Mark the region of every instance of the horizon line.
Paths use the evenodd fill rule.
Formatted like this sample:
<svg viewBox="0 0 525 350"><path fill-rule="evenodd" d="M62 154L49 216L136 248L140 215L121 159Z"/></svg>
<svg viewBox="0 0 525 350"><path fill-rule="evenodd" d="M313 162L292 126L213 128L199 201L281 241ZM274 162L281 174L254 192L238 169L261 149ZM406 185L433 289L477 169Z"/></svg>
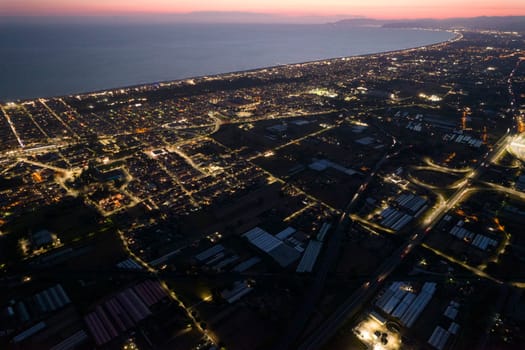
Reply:
<svg viewBox="0 0 525 350"><path fill-rule="evenodd" d="M203 15L215 15L219 17L227 15L263 16L286 19L286 18L295 19L308 18L313 19L317 18L321 19L336 18L340 18L340 20L365 20L388 21L438 20L461 19L490 18L512 18L525 17L525 13L521 14L493 15L453 16L439 16L431 17L427 16L415 17L395 17L367 16L356 14L327 14L301 13L303 14L245 11L200 11L178 12L163 12L132 11L128 12L113 12L99 13L95 12L87 13L78 13L74 12L68 13L24 13L0 14L0 18L98 18L117 17L121 18L146 17L161 17L180 16Z"/></svg>

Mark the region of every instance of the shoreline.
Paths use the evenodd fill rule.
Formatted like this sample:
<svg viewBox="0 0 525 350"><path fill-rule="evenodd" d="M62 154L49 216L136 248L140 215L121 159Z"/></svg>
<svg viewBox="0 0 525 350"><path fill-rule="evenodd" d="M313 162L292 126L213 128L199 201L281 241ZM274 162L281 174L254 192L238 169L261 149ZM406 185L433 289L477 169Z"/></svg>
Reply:
<svg viewBox="0 0 525 350"><path fill-rule="evenodd" d="M155 81L102 89L56 95L46 97L40 96L8 100L4 100L0 99L0 104L6 105L12 103L22 103L40 99L48 100L49 99L58 99L68 97L86 97L92 95L101 95L109 92L118 93L122 90L127 91L139 88L155 88L155 85L163 85L156 88L166 87L183 84L193 80L214 79L219 79L223 77L247 74L255 74L264 70L307 65L319 64L323 62L332 62L342 60L346 61L380 55L390 55L399 53L408 52L447 45L461 40L463 36L460 31L454 30L435 29L425 28L387 28L390 30L403 30L426 31L447 32L455 35L447 40L424 45L400 49L357 55L333 57L299 62L273 65L243 70L218 73L214 74L193 76L171 80Z"/></svg>

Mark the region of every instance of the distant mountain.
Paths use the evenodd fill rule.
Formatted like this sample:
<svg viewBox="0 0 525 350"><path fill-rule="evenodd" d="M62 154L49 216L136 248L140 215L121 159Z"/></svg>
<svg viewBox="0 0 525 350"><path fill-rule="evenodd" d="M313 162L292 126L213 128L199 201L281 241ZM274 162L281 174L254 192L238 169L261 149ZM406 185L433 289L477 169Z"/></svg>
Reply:
<svg viewBox="0 0 525 350"><path fill-rule="evenodd" d="M187 23L235 23L258 24L322 24L331 23L352 17L347 15L340 15L326 16L322 15L296 16L291 16L275 14L231 11L230 12L212 11L201 11L197 12L166 14L149 14L90 16L2 16L0 13L0 24L5 23L71 23L75 24L82 23Z"/></svg>
<svg viewBox="0 0 525 350"><path fill-rule="evenodd" d="M271 23L280 22L283 20L282 16L272 14L262 13L240 12L226 12L204 11L200 11L198 12L193 12L181 14L164 15L166 19L170 19L175 22L208 23Z"/></svg>
<svg viewBox="0 0 525 350"><path fill-rule="evenodd" d="M331 24L333 24L339 26L364 27L362 26L373 26L378 27L383 26L387 24L392 21L385 20L381 20L366 18L353 18L351 19L345 19Z"/></svg>
<svg viewBox="0 0 525 350"><path fill-rule="evenodd" d="M0 24L24 23L70 23L74 24L91 23L109 23L113 24L124 23L232 23L259 24L326 24L339 26L360 27L411 28L415 27L449 29L459 28L474 29L487 29L525 32L525 16L456 18L439 20L435 19L400 20L383 20L367 18L360 16L338 15L328 16L323 15L293 16L266 13L240 12L203 11L197 12L166 14L140 14L130 15L82 16L4 16L0 15Z"/></svg>
<svg viewBox="0 0 525 350"><path fill-rule="evenodd" d="M298 16L293 16L274 14L263 13L227 11L226 12L218 11L200 11L181 14L167 15L167 18L171 18L186 22L204 22L208 23L212 22L219 23L288 23L303 24L301 23L321 24L348 19L349 15L340 15L326 16L322 15Z"/></svg>
<svg viewBox="0 0 525 350"><path fill-rule="evenodd" d="M469 18L433 19L401 20L381 20L362 18L346 19L332 23L336 25L353 26L381 26L387 28L421 28L454 29L466 29L497 30L525 32L525 16L504 16L502 17L479 17Z"/></svg>
<svg viewBox="0 0 525 350"><path fill-rule="evenodd" d="M525 32L525 16L505 16L501 17L485 17L463 18L455 18L439 20L433 19L425 19L401 21L391 21L383 25L383 27L390 28L403 28L412 27L429 28L452 29L494 30L511 31Z"/></svg>

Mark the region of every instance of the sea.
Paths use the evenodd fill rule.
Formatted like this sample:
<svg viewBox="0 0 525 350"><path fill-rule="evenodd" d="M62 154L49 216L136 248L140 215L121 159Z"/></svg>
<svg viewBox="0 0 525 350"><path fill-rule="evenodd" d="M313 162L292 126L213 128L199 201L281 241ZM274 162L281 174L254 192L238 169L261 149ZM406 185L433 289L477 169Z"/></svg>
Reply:
<svg viewBox="0 0 525 350"><path fill-rule="evenodd" d="M0 23L0 101L6 102L21 99L66 95L155 82L166 81L324 59L368 54L423 46L452 39L453 32L401 29L386 29L378 27L356 27L333 24L306 25L294 24L166 24L70 24L48 24Z"/></svg>

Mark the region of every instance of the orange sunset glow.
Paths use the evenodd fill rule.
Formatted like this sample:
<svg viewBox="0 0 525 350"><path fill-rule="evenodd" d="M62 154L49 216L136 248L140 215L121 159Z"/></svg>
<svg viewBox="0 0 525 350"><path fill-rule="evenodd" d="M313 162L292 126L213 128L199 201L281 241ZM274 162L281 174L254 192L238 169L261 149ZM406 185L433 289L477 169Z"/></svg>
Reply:
<svg viewBox="0 0 525 350"><path fill-rule="evenodd" d="M162 14L183 13L201 11L235 11L265 13L293 16L314 15L337 15L360 16L379 18L436 18L490 16L525 15L525 0L480 0L476 1L468 0L431 0L423 2L418 0L401 0L397 1L385 0L352 1L336 0L290 0L286 1L274 0L255 0L251 1L233 0L198 1L190 0L82 0L75 1L66 0L1 0L0 5L0 15L69 15Z"/></svg>

